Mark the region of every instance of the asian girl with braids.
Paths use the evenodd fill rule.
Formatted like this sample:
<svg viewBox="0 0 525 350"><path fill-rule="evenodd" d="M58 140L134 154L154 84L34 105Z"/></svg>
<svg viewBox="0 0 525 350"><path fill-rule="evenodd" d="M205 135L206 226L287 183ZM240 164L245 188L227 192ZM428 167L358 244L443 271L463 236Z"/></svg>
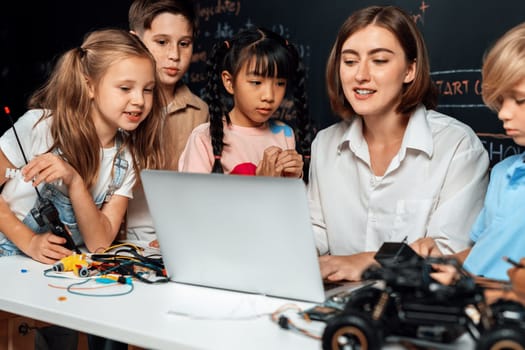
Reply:
<svg viewBox="0 0 525 350"><path fill-rule="evenodd" d="M210 122L196 127L190 136L179 162L179 171L187 172L236 174L266 176L301 177L303 173L303 156L309 156L309 147L312 136L307 111L304 68L301 62L296 48L280 36L266 29L253 27L240 32L230 40L217 43L213 49L208 62L208 82L204 97L210 108ZM287 93L288 88L293 95L294 101L296 131L283 122L272 118ZM223 100L231 96L233 101L230 109Z"/></svg>

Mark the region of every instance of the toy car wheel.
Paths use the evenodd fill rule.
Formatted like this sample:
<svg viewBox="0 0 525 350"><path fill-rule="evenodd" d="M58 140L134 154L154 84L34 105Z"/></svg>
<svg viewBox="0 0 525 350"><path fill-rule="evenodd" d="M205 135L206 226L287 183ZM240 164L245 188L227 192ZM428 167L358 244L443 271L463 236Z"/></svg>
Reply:
<svg viewBox="0 0 525 350"><path fill-rule="evenodd" d="M372 314L383 292L383 290L373 287L358 290L352 293L345 306L345 314L351 314L356 312L356 311L368 314ZM387 336L391 329L397 329L399 326L399 321L397 317L397 312L393 303L389 302L385 310L380 318L377 322L388 325L387 327L383 328L383 335Z"/></svg>
<svg viewBox="0 0 525 350"><path fill-rule="evenodd" d="M362 313L356 311L351 314L346 314L335 317L329 320L323 333L322 341L323 349L328 350L356 349L367 350L375 350L380 349L383 340L382 331L379 327L374 327L374 322L368 314Z"/></svg>
<svg viewBox="0 0 525 350"><path fill-rule="evenodd" d="M506 322L512 322L518 324L525 321L525 307L520 303L511 300L507 300L501 299L490 305L491 310L497 322L501 323ZM510 320L505 314L510 312L513 316Z"/></svg>
<svg viewBox="0 0 525 350"><path fill-rule="evenodd" d="M525 350L525 335L524 331L519 329L515 327L508 327L502 326L487 332L481 336L477 344L476 349L477 350Z"/></svg>

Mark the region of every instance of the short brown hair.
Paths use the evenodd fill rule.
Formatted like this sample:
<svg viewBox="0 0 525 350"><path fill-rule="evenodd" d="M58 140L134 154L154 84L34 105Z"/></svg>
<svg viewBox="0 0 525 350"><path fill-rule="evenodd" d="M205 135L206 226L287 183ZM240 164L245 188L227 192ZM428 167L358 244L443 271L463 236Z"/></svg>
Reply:
<svg viewBox="0 0 525 350"><path fill-rule="evenodd" d="M498 111L501 107L501 97L504 93L509 91L518 83L525 78L525 22L512 28L499 39L485 56L482 71L482 98L486 105L493 110Z"/></svg>
<svg viewBox="0 0 525 350"><path fill-rule="evenodd" d="M342 87L339 73L342 47L347 38L356 32L370 25L374 25L388 30L396 37L403 49L408 62L416 62L415 78L412 82L405 85L400 102L396 110L401 113L410 113L416 108L418 104L422 103L429 109L435 108L437 104L437 90L430 77L430 67L428 55L423 38L413 19L400 8L393 6L371 6L354 12L342 25L332 48L328 61L326 71L326 80L329 99L333 112L344 118L352 117L355 112L345 96Z"/></svg>
<svg viewBox="0 0 525 350"><path fill-rule="evenodd" d="M130 29L142 36L145 30L151 29L151 24L158 15L166 12L174 14L179 14L186 18L192 27L194 37L197 37L198 27L198 18L196 14L195 6L193 0L134 0L129 9L128 16L128 21Z"/></svg>

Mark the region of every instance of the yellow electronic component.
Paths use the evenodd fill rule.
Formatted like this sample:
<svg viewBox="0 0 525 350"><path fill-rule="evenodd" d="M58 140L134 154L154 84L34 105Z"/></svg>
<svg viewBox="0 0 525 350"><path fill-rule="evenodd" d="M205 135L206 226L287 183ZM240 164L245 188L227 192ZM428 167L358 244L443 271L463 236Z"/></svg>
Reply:
<svg viewBox="0 0 525 350"><path fill-rule="evenodd" d="M73 271L76 276L83 277L89 277L89 270L90 264L87 260L85 254L76 254L76 253L62 259L53 265L53 271Z"/></svg>

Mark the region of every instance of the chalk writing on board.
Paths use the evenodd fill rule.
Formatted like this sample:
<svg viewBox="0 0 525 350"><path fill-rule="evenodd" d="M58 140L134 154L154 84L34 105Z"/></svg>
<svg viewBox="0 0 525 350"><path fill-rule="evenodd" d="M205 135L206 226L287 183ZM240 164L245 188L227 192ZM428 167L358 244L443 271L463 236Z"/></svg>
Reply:
<svg viewBox="0 0 525 350"><path fill-rule="evenodd" d="M241 1L223 0L217 0L217 2L212 5L207 5L202 6L200 1L197 5L197 13L200 19L205 21L209 21L212 17L223 14L233 14L238 16L240 12L241 6Z"/></svg>
<svg viewBox="0 0 525 350"><path fill-rule="evenodd" d="M440 102L439 107L446 108L452 107L457 108L486 108L481 99L481 69L452 69L454 70L437 71L430 73L438 89L440 96Z"/></svg>
<svg viewBox="0 0 525 350"><path fill-rule="evenodd" d="M197 12L201 23L200 36L192 57L192 65L187 79L193 90L198 94L203 95L207 78L206 67L207 53L217 40L226 40L230 38L240 30L258 25L262 25L266 27L292 42L298 50L299 55L303 61L307 70L306 74L308 77L309 61L311 53L309 44L295 42L289 27L281 23L267 24L257 23L250 17L244 17L241 11L242 5L240 0L235 1L231 0L214 0L217 2L209 1L201 1ZM279 108L276 112L276 117L283 120L290 120L294 118L293 107L293 102L286 97Z"/></svg>
<svg viewBox="0 0 525 350"><path fill-rule="evenodd" d="M505 135L491 134L477 133L481 141L488 153L491 165L495 164L507 157L510 156L523 153L525 150L524 148L514 143L511 138Z"/></svg>
<svg viewBox="0 0 525 350"><path fill-rule="evenodd" d="M424 16L430 5L425 2L426 1L421 1L419 8L418 7L419 12L415 14L412 14L412 17L417 24L419 22L424 23Z"/></svg>

